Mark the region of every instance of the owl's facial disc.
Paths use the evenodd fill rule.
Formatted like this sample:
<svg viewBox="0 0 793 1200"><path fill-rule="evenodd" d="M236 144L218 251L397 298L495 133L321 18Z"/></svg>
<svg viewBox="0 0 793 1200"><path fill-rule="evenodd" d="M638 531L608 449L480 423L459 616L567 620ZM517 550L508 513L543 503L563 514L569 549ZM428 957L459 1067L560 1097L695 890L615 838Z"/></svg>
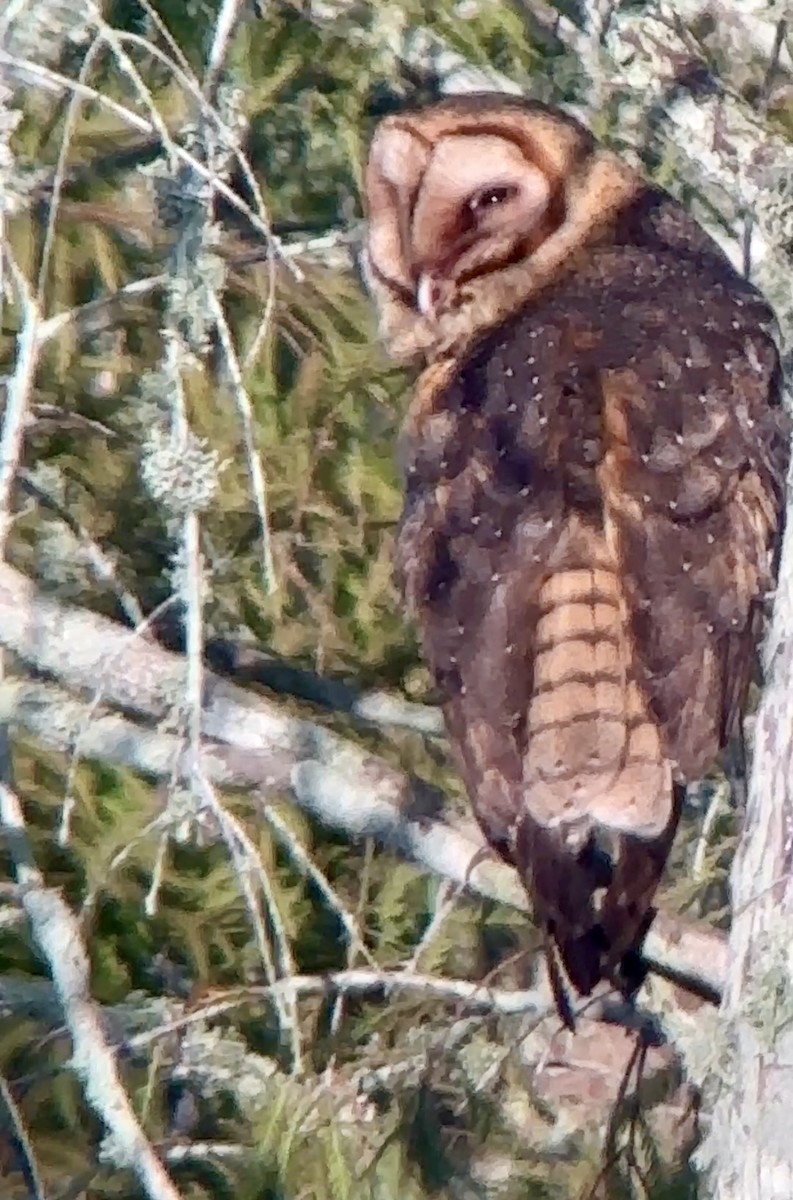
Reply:
<svg viewBox="0 0 793 1200"><path fill-rule="evenodd" d="M369 212L367 263L372 274L405 306L431 325L466 303L466 295L504 268L531 255L554 230L558 184L538 163L526 145L496 133L431 131L403 120L382 126L372 142L367 177Z"/></svg>
<svg viewBox="0 0 793 1200"><path fill-rule="evenodd" d="M414 283L416 308L431 320L454 306L461 285L497 271L542 236L553 194L552 183L515 143L492 134L445 136L431 153L419 186L410 222L408 254L410 276Z"/></svg>

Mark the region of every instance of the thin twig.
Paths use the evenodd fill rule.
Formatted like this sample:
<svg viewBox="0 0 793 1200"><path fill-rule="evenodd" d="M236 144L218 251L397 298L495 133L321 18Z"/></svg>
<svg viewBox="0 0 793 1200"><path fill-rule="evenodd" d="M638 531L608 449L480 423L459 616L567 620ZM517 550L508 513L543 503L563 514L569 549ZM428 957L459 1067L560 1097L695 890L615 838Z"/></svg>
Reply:
<svg viewBox="0 0 793 1200"><path fill-rule="evenodd" d="M218 823L235 869L235 874L244 895L269 987L277 989L273 993L273 999L282 1029L290 1038L293 1074L301 1074L303 1063L302 1045L294 995L287 986L283 991L276 988L279 979L287 985L296 972L287 934L282 920L278 903L267 872L253 843L241 823L226 810L204 774L198 773L194 782L200 795ZM258 883L261 894L264 899L278 955L278 971L274 962L259 900L253 885L254 878Z"/></svg>
<svg viewBox="0 0 793 1200"><path fill-rule="evenodd" d="M87 561L98 581L108 587L114 594L122 611L133 627L145 624L145 615L137 599L119 580L115 564L79 521L58 500L42 487L27 470L21 469L17 477L20 487L59 518L74 535L79 542Z"/></svg>
<svg viewBox="0 0 793 1200"><path fill-rule="evenodd" d="M243 374L220 300L213 292L210 298L210 304L223 351L237 409L242 425L246 457L254 501L258 516L262 546L262 577L265 590L268 595L274 594L277 585L274 568L268 509L266 482L259 452L256 446L253 409L248 392L244 384Z"/></svg>
<svg viewBox="0 0 793 1200"><path fill-rule="evenodd" d="M321 975L296 975L269 985L240 988L229 995L193 1009L158 1027L133 1035L126 1044L132 1049L141 1048L181 1030L192 1024L215 1019L255 1000L274 1000L279 994L285 996L291 992L300 997L326 995L339 991L349 994L384 993L418 993L505 1016L529 1014L543 1016L553 1011L553 1003L548 989L542 988L513 991L494 989L481 983L405 971L391 971L380 969L348 969Z"/></svg>
<svg viewBox="0 0 793 1200"><path fill-rule="evenodd" d="M11 501L13 487L21 456L27 411L30 402L38 361L37 329L40 315L25 277L6 246L4 250L22 310L22 325L18 335L15 368L7 383L5 408L0 437L0 559L4 558L6 541L12 520Z"/></svg>
<svg viewBox="0 0 793 1200"><path fill-rule="evenodd" d="M310 856L272 806L266 803L260 810L266 822L274 831L277 839L297 867L315 886L344 927L351 952L360 955L371 964L375 963L366 945L354 917L345 907L324 874L312 860Z"/></svg>
<svg viewBox="0 0 793 1200"><path fill-rule="evenodd" d="M213 39L207 59L207 65L203 83L204 94L211 104L214 100L222 70L227 56L232 35L238 23L244 0L224 0L215 23Z"/></svg>
<svg viewBox="0 0 793 1200"><path fill-rule="evenodd" d="M71 142L71 135L76 125L82 101L79 91L73 91L69 96L60 139L60 144L51 187L51 194L36 286L36 303L39 311L44 311L45 289L48 281L53 248L55 243L55 231L59 201L65 179L67 158ZM77 80L78 84L84 84L102 46L102 40L96 36L82 59Z"/></svg>
<svg viewBox="0 0 793 1200"><path fill-rule="evenodd" d="M14 1137L24 1160L24 1169L25 1181L34 1200L46 1200L46 1195L31 1142L20 1110L14 1099L13 1094L4 1076L0 1075L0 1095L6 1107L14 1132Z"/></svg>
<svg viewBox="0 0 793 1200"><path fill-rule="evenodd" d="M447 880L441 880L437 888L432 916L404 969L409 972L417 970L421 957L439 931L444 922L452 911L459 896L459 888Z"/></svg>
<svg viewBox="0 0 793 1200"><path fill-rule="evenodd" d="M692 861L691 873L693 879L697 882L701 880L704 872L705 859L712 831L724 803L730 785L725 781L719 781L713 789L700 831Z"/></svg>

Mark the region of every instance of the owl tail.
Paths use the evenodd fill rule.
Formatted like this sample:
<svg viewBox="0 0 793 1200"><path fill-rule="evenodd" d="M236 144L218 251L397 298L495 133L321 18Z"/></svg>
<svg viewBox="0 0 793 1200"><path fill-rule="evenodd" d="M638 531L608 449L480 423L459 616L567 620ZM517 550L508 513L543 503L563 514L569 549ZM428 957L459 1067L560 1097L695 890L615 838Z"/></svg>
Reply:
<svg viewBox="0 0 793 1200"><path fill-rule="evenodd" d="M524 761L525 803L534 818L551 828L560 823L588 821L641 838L656 838L666 829L672 805L671 767L664 754L659 729L638 683L633 639L619 571L612 566L603 538L592 533L568 548L568 556L576 565L557 570L544 582L539 594L539 618L536 629L533 693L528 712L526 755ZM577 566L588 559L598 566Z"/></svg>
<svg viewBox="0 0 793 1200"><path fill-rule="evenodd" d="M607 981L628 999L637 991L647 974L640 948L656 913L652 903L673 839L684 792L682 785L675 785L669 823L661 836L650 841L581 825L548 829L526 816L518 826L514 857L533 903L535 919L546 935L546 958L550 983L561 1020L571 1030L575 1025L567 986L580 996L588 996L601 981Z"/></svg>
<svg viewBox="0 0 793 1200"><path fill-rule="evenodd" d="M642 983L637 951L653 916L651 903L676 826L677 803L669 763L664 756L659 729L636 678L633 642L620 575L613 565L602 537L581 534L567 541L566 564L548 577L540 591L532 695L528 715L516 858L549 941L549 972L561 1017L568 1025L572 1015L561 975L584 996L606 978L628 996Z"/></svg>

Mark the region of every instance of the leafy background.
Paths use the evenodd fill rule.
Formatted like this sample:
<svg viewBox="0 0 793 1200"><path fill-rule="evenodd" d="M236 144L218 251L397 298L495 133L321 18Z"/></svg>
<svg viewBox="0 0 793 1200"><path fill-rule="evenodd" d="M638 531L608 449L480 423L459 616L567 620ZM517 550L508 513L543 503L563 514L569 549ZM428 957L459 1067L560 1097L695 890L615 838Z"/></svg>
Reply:
<svg viewBox="0 0 793 1200"><path fill-rule="evenodd" d="M541 4L329 3L264 3L260 18L240 5L219 86L208 100L238 134L282 254L223 197L204 227L207 198L159 144L96 101L74 105L68 92L34 85L15 90L6 244L21 274L38 287L43 320L165 272L172 284L126 297L111 316L68 325L45 345L36 376L9 545L9 559L57 596L129 623L158 611L156 634L170 645L183 646L184 570L180 527L154 434L173 404L166 352L176 332L186 348L180 376L199 469L209 474L199 531L205 571L202 617L212 663L222 666L231 646L264 653L255 688L441 787L453 812L465 812L461 789L438 738L354 722L347 714L309 702L320 680L388 691L430 705L435 699L395 589L390 566L401 493L393 454L410 381L385 360L357 270L361 174L370 132L383 114L434 95L471 67L546 99L580 106L600 136L643 155L649 170L714 217L714 196L691 188L674 139L636 139L629 94L567 45ZM283 970L311 976L360 964L385 973L411 965L440 978L493 981L507 989L530 981L537 936L519 913L495 903L456 896L446 885L365 842L353 845L313 823L278 796L267 798L287 834L277 838L252 796L227 794L222 804L246 832L268 890L257 937L241 868L218 824L168 788L98 762L73 762L19 736L14 743L14 771L38 865L76 911L91 958L93 992L118 1036L129 1039L122 1070L141 1122L186 1197L352 1197L375 1200L474 1197L695 1197L698 1184L685 1156L693 1137L676 1065L666 1062L643 1091L613 1108L596 1094L548 1098L535 1087L526 1020L470 1011L435 995L374 989L358 997L310 991L296 1005L297 1036L265 990L262 938ZM27 928L10 907L0 928L0 978L25 1001L0 1007L0 1177L8 1197L131 1197L141 1195L105 1140L68 1065L70 1051ZM11 56L48 65L135 112L158 115L174 143L189 147L250 204L252 187L202 117L197 100L221 4L119 0L104 7L104 41L86 10L34 0L0 33ZM666 892L669 905L723 926L735 826L718 771L691 799ZM267 488L270 569L251 490L242 421L207 306L210 289L219 294L240 356ZM4 372L17 364L23 306L6 304L0 340ZM711 70L723 73L728 52L704 25L691 33ZM785 93L765 96L765 119L786 138L792 111ZM597 48L593 12L559 6L566 24ZM759 59L734 86L748 105L758 101ZM331 887L332 900L289 849L297 843ZM353 916L363 948L345 936L342 912ZM200 254L180 261L197 225ZM702 841L702 812L716 818ZM113 577L97 578L97 553Z"/></svg>

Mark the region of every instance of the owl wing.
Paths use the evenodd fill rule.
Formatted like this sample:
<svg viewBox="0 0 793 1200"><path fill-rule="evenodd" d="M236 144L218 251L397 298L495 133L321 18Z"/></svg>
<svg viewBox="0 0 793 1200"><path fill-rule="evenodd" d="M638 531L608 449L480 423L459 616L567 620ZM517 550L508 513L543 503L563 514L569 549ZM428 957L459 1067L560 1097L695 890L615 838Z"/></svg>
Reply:
<svg viewBox="0 0 793 1200"><path fill-rule="evenodd" d="M769 332L774 316L757 292L733 271L701 228L669 198L651 191L631 219L630 245L603 255L603 269L615 276L605 321L629 320L631 353L602 358L601 389L605 442L600 474L606 524L622 569L629 603L639 678L663 732L666 749L684 780L698 777L734 731L754 668L767 594L773 589L784 518L790 423L781 408L781 374L777 348Z"/></svg>
<svg viewBox="0 0 793 1200"><path fill-rule="evenodd" d="M607 529L622 569L636 655L637 676L663 734L666 751L683 779L698 778L734 731L752 675L766 597L774 585L775 553L783 517L783 494L787 449L777 413L768 403L776 397L778 364L774 344L756 329L745 329L739 313L730 319L730 338L711 336L698 365L690 352L674 363L674 382L658 392L665 375L632 368L608 370L602 374L603 407L610 438L600 473ZM657 347L643 367L668 366L666 351ZM697 337L684 350L704 349Z"/></svg>
<svg viewBox="0 0 793 1200"><path fill-rule="evenodd" d="M435 364L419 381L402 433L401 464L405 481L405 501L397 542L396 567L409 612L417 621L427 664L441 693L448 736L477 817L491 845L509 862L513 862L514 826L520 810L523 735L532 688L533 634L544 573L543 552L553 545L559 512L558 487L529 487L525 466L504 448L514 434L507 390L497 395L489 383L490 357L487 348L460 372L454 363ZM534 529L524 555L517 547L517 527Z"/></svg>

